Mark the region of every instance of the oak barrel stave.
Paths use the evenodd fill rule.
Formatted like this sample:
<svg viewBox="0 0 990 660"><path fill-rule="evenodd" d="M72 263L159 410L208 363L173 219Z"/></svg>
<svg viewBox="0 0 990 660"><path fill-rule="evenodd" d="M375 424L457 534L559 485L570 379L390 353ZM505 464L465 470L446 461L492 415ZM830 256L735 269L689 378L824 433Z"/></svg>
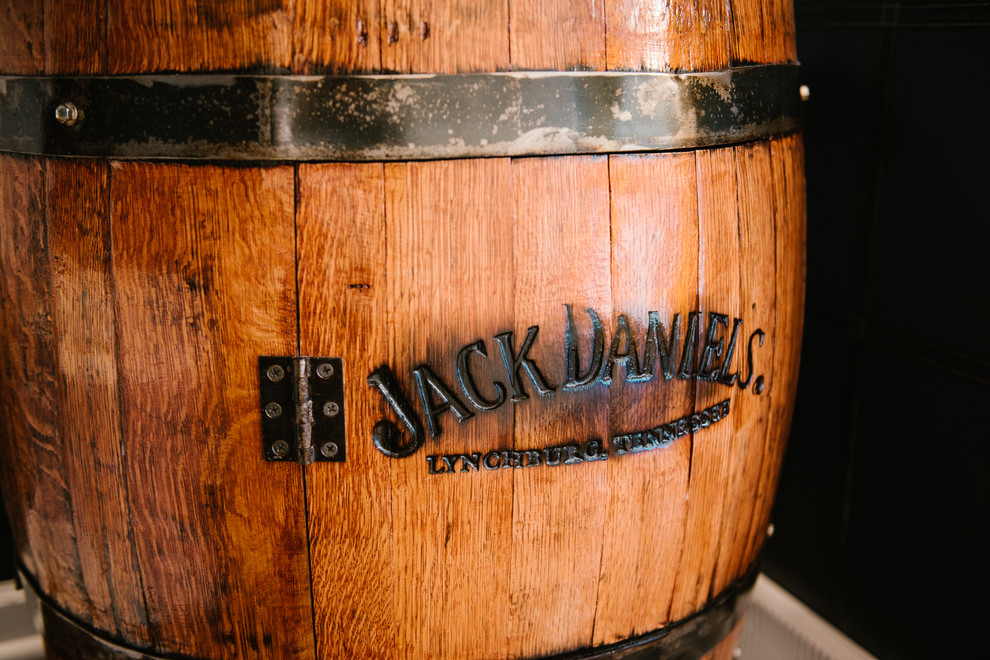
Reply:
<svg viewBox="0 0 990 660"><path fill-rule="evenodd" d="M762 545L789 420L800 332L804 254L801 139L790 135L737 146L675 153L371 164L321 163L277 166L113 163L1 155L3 285L4 367L3 487L23 566L50 600L84 624L133 648L198 657L536 656L607 644L654 630L698 610L748 569ZM521 3L483 3L470 11L425 3L233 3L224 17L178 3L111 4L61 21L53 4L23 23L29 37L0 43L5 73L144 73L156 71L453 72L520 69L715 70L740 63L793 62L793 27L788 3L735 2L652 13L622 2L534 11ZM482 388L506 379L494 335L512 329L517 347L531 325L541 327L532 354L552 384L563 383L564 304L571 304L579 327L588 328L587 307L598 311L611 340L621 313L642 343L650 311L658 311L669 330L672 314L720 312L768 335L757 355L767 387L762 394L687 380L629 383L619 365L610 385L504 405L461 424L443 414L444 434L407 460L386 459L370 442L372 424L391 413L364 379L380 363L390 364L406 392L415 397L414 368L426 363L456 389L452 364L460 347L481 338L489 352L474 374ZM254 359L261 354L295 354L344 355L349 461L299 468L260 460ZM529 449L582 436L606 438L688 414L729 397L730 417L666 448L558 470L501 470L480 474L427 475L424 457L501 448Z"/></svg>

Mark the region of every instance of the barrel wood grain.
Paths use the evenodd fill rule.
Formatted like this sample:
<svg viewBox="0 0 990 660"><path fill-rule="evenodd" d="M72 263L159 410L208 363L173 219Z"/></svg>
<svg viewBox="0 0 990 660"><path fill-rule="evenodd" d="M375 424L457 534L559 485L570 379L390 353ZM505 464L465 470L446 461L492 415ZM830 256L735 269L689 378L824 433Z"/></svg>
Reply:
<svg viewBox="0 0 990 660"><path fill-rule="evenodd" d="M699 305L697 343L690 370L697 382L695 410L701 410L729 398L731 408L738 394L719 383L702 381L698 376L702 367L706 332L711 320L709 314L716 311L734 317L739 308L738 285L738 226L736 214L736 186L733 153L731 149L697 151L699 248L698 285ZM688 480L685 538L671 608L671 620L679 620L700 609L711 598L711 581L718 555L718 544L725 494L725 484L729 477L729 457L733 440L732 427L727 424L717 424L691 435L690 470ZM686 327L684 341L689 342L689 332Z"/></svg>
<svg viewBox="0 0 990 660"><path fill-rule="evenodd" d="M728 5L731 19L729 36L730 62L735 66L762 63L781 63L796 62L795 33L793 3L788 0L729 0Z"/></svg>
<svg viewBox="0 0 990 660"><path fill-rule="evenodd" d="M45 26L44 3L40 0L5 0L0 6L0 73L11 75L35 75L43 72L45 68Z"/></svg>
<svg viewBox="0 0 990 660"><path fill-rule="evenodd" d="M729 61L734 66L765 62L765 55L764 8L769 0L729 0L728 8L731 18L729 36Z"/></svg>
<svg viewBox="0 0 990 660"><path fill-rule="evenodd" d="M390 362L399 368L398 378L412 398L418 398L410 369L426 363L444 383L456 390L455 361L460 347L481 340L489 358L476 354L472 362L475 381L487 397L495 396L492 385L499 365L494 335L512 329L513 256L512 209L504 201L511 196L509 159L386 164L387 263L391 337ZM512 406L504 405L497 410L481 412L459 424L451 411L437 416L442 434L427 438L421 451L407 460L390 460L393 483L393 525L392 554L395 573L396 652L399 657L503 657L510 581L506 552L511 543L512 509L512 471L465 473L463 462L443 474L429 475L425 455L483 454L512 424ZM368 434L355 439L368 442Z"/></svg>
<svg viewBox="0 0 990 660"><path fill-rule="evenodd" d="M698 71L724 69L728 64L728 17L725 3L718 0L702 0L696 3L645 3L634 0L609 0L606 4L607 44L607 69L612 70L655 71Z"/></svg>
<svg viewBox="0 0 990 660"><path fill-rule="evenodd" d="M256 656L313 657L312 625L298 625L312 618L301 473L297 465L264 463L259 440L257 356L295 353L296 327L292 167L250 168L114 163L112 174L111 213L123 435L126 446L128 490L150 628L160 649L202 657Z"/></svg>
<svg viewBox="0 0 990 660"><path fill-rule="evenodd" d="M89 624L141 648L150 646L143 592L130 513L121 422L115 322L109 207L110 169L105 161L49 161L46 186L49 203L48 228L52 266L53 301L52 319L58 368L58 421L64 447L67 485L75 504L72 511L76 542L88 603L81 615Z"/></svg>
<svg viewBox="0 0 990 660"><path fill-rule="evenodd" d="M515 332L517 345L532 325L541 329L530 354L537 365L545 366L544 377L558 391L547 397L539 396L527 382L529 399L515 407L515 449L539 448L592 439L604 440L608 432L609 394L597 385L579 392L560 391L565 376L560 338L566 327L565 303L577 310L611 310L608 172L607 157L515 159L512 172L515 272ZM511 556L511 614L508 649L511 657L539 656L592 644L606 503L608 495L605 460L564 467L513 471L513 528Z"/></svg>
<svg viewBox="0 0 990 660"><path fill-rule="evenodd" d="M795 62L793 7L787 0L740 0L654 7L630 0L575 5L562 0L541 4L527 12L527 4L492 2L461 6L417 0L389 0L384 3L323 3L316 0L241 0L213 8L186 0L157 0L144 4L129 0L68 0L62 3L13 3L1 20L6 21L0 41L4 73L132 73L162 71L226 70L285 71L300 73L446 72L545 69L589 69L669 71L710 70L738 64Z"/></svg>
<svg viewBox="0 0 990 660"><path fill-rule="evenodd" d="M24 380L25 361L32 358L38 338L35 333L24 330L25 318L37 314L31 308L43 304L35 294L29 294L34 302L19 303L24 299L21 288L34 289L30 273L36 269L30 249L29 227L44 220L43 198L44 172L41 163L4 154L0 158L0 174L0 256L2 260L0 296L0 322L6 340L0 346L2 377L0 381L0 429L3 433L3 440L0 444L0 486L14 538L18 559L36 575L38 570L33 548L28 535L27 519L29 515L30 487L34 482L29 471L30 462L25 452L30 443L19 398L13 383ZM39 239L36 245L44 245ZM17 249L18 241L23 247Z"/></svg>
<svg viewBox="0 0 990 660"><path fill-rule="evenodd" d="M50 74L83 74L94 75L106 73L107 65L106 13L107 0L61 0L54 2L49 0L45 4L46 44L45 73Z"/></svg>
<svg viewBox="0 0 990 660"><path fill-rule="evenodd" d="M385 258L384 169L381 164L299 165L297 226L300 332L300 351L303 355L343 357L348 446L346 464L311 465L305 471L317 649L318 657L393 657L396 623L393 603L391 466L369 441L373 424L388 414L384 400L371 398L365 381L369 373L385 361L389 345Z"/></svg>
<svg viewBox="0 0 990 660"><path fill-rule="evenodd" d="M766 222L760 222L766 209L766 192L761 195L762 201L756 202L749 202L745 201L746 195L750 194L745 191L739 193L741 201L738 213L740 226L738 230L740 238L737 240L744 241L744 237L748 235L746 227L752 224L752 231L764 234L761 238L754 235L749 237L750 246L755 250L752 254L760 254L759 250L766 250L766 242L770 239L765 235L767 231ZM778 181L778 198L775 203L783 209L779 215L785 216L790 215L787 221L794 225L792 232L796 235L800 233L799 216L795 219L795 213L799 211L798 203L785 198L789 196L800 195L800 191L797 187L798 183L796 178L797 174L792 156L788 156L789 159L778 165L776 173ZM739 147L735 149L735 165L739 170L734 174L748 186L749 183L754 183L759 180L769 165L767 161L768 153L766 145L756 145L747 147ZM622 222L622 212L615 207L620 207L624 203L629 203L629 200L623 201L623 194L622 182L625 177L633 178L635 176L628 173L623 174L620 165L616 164L612 173L612 201L613 207L611 212L614 225L612 232L621 232ZM367 166L351 166L339 165L337 166L308 166L311 167L329 167L336 168L341 171L345 171L349 167L357 167L370 168L371 171L365 177L367 185L372 187L368 203L372 209L379 203L374 201L381 198L381 194L380 190L377 191L373 188L381 184L374 183L379 180L381 175L381 170L380 166L371 165ZM599 588L599 596L596 602L599 613L612 611L612 609L605 606L609 597L616 597L613 592L607 589L608 585L605 584L607 573L605 569L606 565L603 554L602 571L602 576L603 583ZM740 274L740 281L745 281L747 277L753 278L753 286L759 288L762 278L751 272L748 268L762 268L763 272L767 270L767 260L762 258L755 258L752 267L738 267ZM702 152L697 155L691 154L683 154L648 157L613 157L613 160L619 161L622 160L633 162L644 158L667 159L679 158L683 159L686 158L690 159L710 157L713 152ZM615 290L615 294L621 295L618 277L616 270L629 257L625 255L620 256L618 253L611 256L612 268L613 271L612 276L613 280L611 286ZM58 193L59 185L52 185L49 191L49 197L56 198L62 197L85 200L86 195L79 192L66 192ZM73 174L68 167L63 164L62 167L58 172L58 176L52 179L53 184L63 180L67 180L71 181L73 177L85 179L85 176L81 176L77 173ZM680 192L685 195L683 201L685 206L690 209L694 194L691 194L692 188L689 186L685 188L688 192L687 194ZM753 165L748 165L747 156L752 157L758 157L762 153L764 161L762 165L758 163ZM391 207L396 208L404 204L408 205L410 195L406 194L402 196L404 201L400 203L393 203ZM716 572L716 575L726 575L731 577L732 571L727 572L724 566L720 565ZM614 391L613 396L621 396L622 390L618 381L613 385ZM57 253L71 253L68 247L60 243L57 249ZM606 643L609 638L605 633L601 633L602 637L596 636L596 643ZM437 178L423 176L419 182L420 186L428 185L426 182ZM65 269L56 262L56 279L62 271L69 272ZM716 190L721 190L725 188L723 184L708 182ZM67 307L73 296L67 292L63 299L66 303ZM618 246L622 245L623 241L618 240L618 233L612 239L617 244L616 250L620 249ZM731 272L732 269L725 269L715 268L716 275L725 272ZM617 297L614 308L617 313L621 313L618 309L622 306ZM319 319L319 303L314 303L314 312ZM93 203L99 205L99 189L92 195L97 199ZM350 180L349 188L360 187L355 185L355 181L361 181L361 179ZM424 220L428 213L424 211L417 217L420 221ZM732 153L732 149L714 151L719 154ZM94 253L98 256L99 252L99 245L92 245ZM603 620L598 630L603 631L608 629ZM71 212L78 216L83 209L74 208ZM568 188L565 186L556 185L549 187L559 190ZM740 405L738 402L734 406L736 415L739 415ZM370 263L374 263L376 252L372 251L370 258ZM345 217L352 217L353 213L349 210L345 210ZM316 203L314 208L326 208L325 204ZM788 146L792 150L797 146L792 140ZM311 194L315 194L319 187L313 188L311 185ZM313 249L319 253L319 243L316 243ZM716 593L719 589L712 585L710 590ZM755 170L747 174L747 167L755 168ZM59 350L58 355L68 355L65 351ZM409 166L401 166L397 165L390 167L399 168L406 168ZM412 194L417 199L422 199L422 195ZM488 198L498 198L498 195L487 195ZM406 222L411 226L415 226L417 222ZM617 464L611 463L608 468L614 468ZM650 188L644 184L642 188L648 191ZM73 339L67 334L66 341L70 341ZM620 408L618 403L612 405L616 409ZM67 365L59 368L68 369L72 369ZM307 199L309 195L302 195L302 199ZM703 228L705 225L703 220L699 220ZM444 197L443 193L437 193L440 198ZM344 265L338 264L337 268L344 268ZM516 207L520 207L520 202L516 202ZM749 251L743 250L744 254L748 255ZM69 457L72 458L72 452L69 450ZM414 645L409 648L422 648ZM55 315L56 321L59 317L57 312ZM566 161L566 159L552 159L555 160ZM632 204L632 208L636 209L636 204ZM684 443L680 443L682 448L686 446ZM734 556L732 552L725 556ZM374 279L371 277L357 279ZM310 287L304 287L304 290L309 290ZM736 486L732 485L732 490L735 490ZM94 176L92 170L89 175ZM301 263L306 263L306 260L302 260ZM336 277L332 277L331 280L336 280ZM524 199L522 206L526 205ZM308 244L304 241L301 245ZM784 148L778 147L778 151ZM704 217L703 211L700 217ZM781 247L782 251L788 251ZM734 561L738 563L738 557ZM526 165L525 161L520 164ZM324 181L322 185L328 184ZM736 423L738 426L739 422L737 419ZM711 431L707 431L704 433L711 433ZM95 177L99 180L99 175ZM442 185L440 189L445 189ZM399 198L398 193L395 198ZM754 207L750 209L750 204ZM85 247L85 243L83 245L79 247ZM432 290L432 286L427 288ZM313 326L318 330L318 326ZM59 332L64 333L64 329ZM729 197L733 196L730 192ZM358 261L362 258L357 257ZM95 285L99 286L98 281ZM791 333L795 332L792 328ZM436 166L441 164L432 164ZM717 179L708 178L717 181ZM461 446L459 449L465 449ZM521 163L517 162L517 166ZM646 208L650 208L647 204ZM93 213L97 213L94 209ZM614 332L614 324L612 329ZM602 590L604 586L605 591Z"/></svg>
<svg viewBox="0 0 990 660"><path fill-rule="evenodd" d="M604 4L596 0L583 0L579 2L542 2L538 0L523 0L509 3L509 32L512 69L517 70L605 70L605 25Z"/></svg>
<svg viewBox="0 0 990 660"><path fill-rule="evenodd" d="M294 2L293 39L293 73L300 74L342 73L375 73L381 71L382 61L381 53L383 33L381 28L380 3L376 0L334 0L321 2L299 1Z"/></svg>
<svg viewBox="0 0 990 660"><path fill-rule="evenodd" d="M41 588L59 605L87 617L89 610L73 522L74 503L68 481L63 440L59 424L56 375L58 371L52 315L52 282L49 255L45 177L46 161L1 155L2 173L0 180L0 208L2 212L0 230L0 319L3 333L0 392L4 476L3 487L13 528L18 537L19 558L33 574Z"/></svg>
<svg viewBox="0 0 990 660"><path fill-rule="evenodd" d="M639 342L640 369L646 368L643 359L650 311L656 312L666 335L672 333L673 315L680 314L682 324L698 303L698 204L696 159L693 153L610 157L611 217L611 286L615 313L627 315ZM686 438L662 450L628 455L609 460L607 514L595 628L595 645L607 644L658 629L670 621L669 611L684 536L690 445ZM626 383L624 373L611 383L610 436L654 427L663 422L679 418L694 411L695 389L692 380L665 379L660 362L654 365L654 379L647 383Z"/></svg>
<svg viewBox="0 0 990 660"><path fill-rule="evenodd" d="M384 70L405 73L447 73L507 70L509 65L508 3L500 0L480 0L468 3L451 3L438 0L384 0L381 4L381 32L382 66Z"/></svg>
<svg viewBox="0 0 990 660"><path fill-rule="evenodd" d="M778 348L773 354L773 371L776 382L771 401L763 463L759 483L759 493L750 531L749 560L754 561L763 545L772 507L792 414L793 393L796 385L803 325L806 229L803 144L800 136L786 136L771 141L771 183L774 199L776 327Z"/></svg>
<svg viewBox="0 0 990 660"><path fill-rule="evenodd" d="M763 345L755 343L757 374L763 376L769 389L761 395L755 395L753 383L744 395L736 398L732 415L734 443L729 487L719 544L719 559L713 580L712 593L720 593L747 570L749 561L748 544L754 506L758 503L761 468L764 458L762 449L766 443L771 397L767 395L776 389L773 354L780 341L776 335L776 298L773 193L771 186L770 142L764 141L734 148L737 185L739 224L739 245L740 317L746 320L740 340L748 340L754 330L763 329L767 334ZM736 349L734 373L740 378L748 377L747 346L739 344Z"/></svg>
<svg viewBox="0 0 990 660"><path fill-rule="evenodd" d="M797 53L796 49L794 5L790 0L766 0L763 11L764 19L763 31L765 52L762 62L775 63L797 62Z"/></svg>
<svg viewBox="0 0 990 660"><path fill-rule="evenodd" d="M292 8L290 0L232 0L228 2L198 2L194 0L107 0L107 32L108 74L129 74L160 71L222 71L227 70L288 71L292 63Z"/></svg>

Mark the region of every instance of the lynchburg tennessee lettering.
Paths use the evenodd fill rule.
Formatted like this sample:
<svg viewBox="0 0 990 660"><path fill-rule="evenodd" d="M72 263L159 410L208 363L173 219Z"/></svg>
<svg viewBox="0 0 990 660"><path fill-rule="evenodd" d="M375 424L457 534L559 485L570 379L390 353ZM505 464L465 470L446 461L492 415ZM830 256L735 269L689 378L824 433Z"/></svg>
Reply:
<svg viewBox="0 0 990 660"><path fill-rule="evenodd" d="M743 320L716 312L674 313L668 329L661 323L658 311L648 311L645 336L640 339L625 315L618 315L611 338L594 309L585 309L592 341L582 340L572 305L564 305L563 340L559 354L565 376L559 387L550 383L530 353L540 334L539 326L530 326L520 342L511 330L492 337L493 360L504 368L504 381L497 380L480 389L473 376L472 365L489 357L489 350L483 338L465 345L456 353L455 384L446 381L425 363L412 369L419 403L425 415L419 416L387 364L377 368L368 376L368 384L380 392L405 430L386 418L376 423L373 430L374 445L393 459L411 456L423 445L427 432L433 439L442 436L444 422L467 423L474 415L498 409L510 400L517 405L529 400L531 390L544 397L559 396L596 386L608 388L622 365L626 382L634 384L673 379L707 381L761 394L765 386L763 375L754 374L757 355L767 334L760 328L745 335ZM567 442L549 447L516 450L498 449L451 455L431 455L426 458L430 474L474 472L507 468L572 465L661 448L681 437L716 423L729 415L729 397L719 403L677 419L660 421L655 427L612 436L607 443L600 439Z"/></svg>

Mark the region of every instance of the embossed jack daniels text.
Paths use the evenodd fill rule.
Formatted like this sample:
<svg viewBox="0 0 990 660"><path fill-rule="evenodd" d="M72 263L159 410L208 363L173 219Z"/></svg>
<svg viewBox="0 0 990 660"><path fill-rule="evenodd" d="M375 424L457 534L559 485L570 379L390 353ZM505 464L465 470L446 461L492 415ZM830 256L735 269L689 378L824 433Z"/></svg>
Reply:
<svg viewBox="0 0 990 660"><path fill-rule="evenodd" d="M680 312L673 315L669 329L661 323L658 311L648 311L646 330L640 342L626 315L618 315L611 339L594 309L585 309L591 331L582 341L572 305L567 304L561 353L564 381L558 385L551 383L530 353L539 335L539 326L530 326L520 343L511 331L495 334L491 342L498 355L490 358L504 367L504 380L496 380L480 388L471 365L489 358L488 344L481 338L458 349L455 362L456 385L445 379L426 363L411 370L423 416L414 409L389 366L381 365L368 376L368 384L379 391L405 429L405 433L390 419L379 420L373 428L373 442L380 451L393 458L409 457L421 447L428 432L434 439L442 435L444 422L451 417L464 424L479 413L496 410L510 400L515 404L526 402L532 390L542 397L558 396L596 386L609 387L617 368L622 365L627 383L677 379L708 381L745 390L751 385L758 395L765 387L764 376L755 374L754 351L764 344L765 332L758 328L741 340L743 320L716 312L690 311L684 323Z"/></svg>
<svg viewBox="0 0 990 660"><path fill-rule="evenodd" d="M495 450L484 453L438 454L425 456L429 474L448 474L506 469L516 469L545 466L554 467L582 464L588 462L606 460L612 455L620 456L626 454L662 449L678 438L705 428L725 418L729 414L730 400L726 399L705 409L650 429L613 436L607 445L600 439L591 439L581 443L574 442L545 448L514 450Z"/></svg>

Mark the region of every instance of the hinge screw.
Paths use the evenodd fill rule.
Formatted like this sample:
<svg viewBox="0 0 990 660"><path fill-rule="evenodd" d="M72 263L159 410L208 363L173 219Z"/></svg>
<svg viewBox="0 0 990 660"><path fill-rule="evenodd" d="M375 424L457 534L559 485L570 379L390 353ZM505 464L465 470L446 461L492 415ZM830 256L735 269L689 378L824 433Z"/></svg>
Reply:
<svg viewBox="0 0 990 660"><path fill-rule="evenodd" d="M326 442L321 447L321 451L322 455L328 458L331 458L337 455L339 449L336 443L332 442Z"/></svg>
<svg viewBox="0 0 990 660"><path fill-rule="evenodd" d="M280 417L283 411L281 405L276 402L270 402L265 406L264 411L269 418L274 419Z"/></svg>
<svg viewBox="0 0 990 660"><path fill-rule="evenodd" d="M322 379L328 379L332 376L334 371L331 363L327 362L322 363L318 366L316 371L318 376Z"/></svg>
<svg viewBox="0 0 990 660"><path fill-rule="evenodd" d="M285 374L284 368L277 364L273 364L266 370L266 375L270 381L275 382L280 382L284 378Z"/></svg>
<svg viewBox="0 0 990 660"><path fill-rule="evenodd" d="M273 453L278 457L284 457L288 453L290 448L288 443L283 440L278 440L272 444L271 448Z"/></svg>
<svg viewBox="0 0 990 660"><path fill-rule="evenodd" d="M328 401L323 407L323 411L324 415L328 417L332 417L336 416L339 412L339 408L338 404L332 401Z"/></svg>
<svg viewBox="0 0 990 660"><path fill-rule="evenodd" d="M56 120L63 125L72 126L78 120L79 112L76 106L70 102L60 104L56 109L55 114Z"/></svg>

